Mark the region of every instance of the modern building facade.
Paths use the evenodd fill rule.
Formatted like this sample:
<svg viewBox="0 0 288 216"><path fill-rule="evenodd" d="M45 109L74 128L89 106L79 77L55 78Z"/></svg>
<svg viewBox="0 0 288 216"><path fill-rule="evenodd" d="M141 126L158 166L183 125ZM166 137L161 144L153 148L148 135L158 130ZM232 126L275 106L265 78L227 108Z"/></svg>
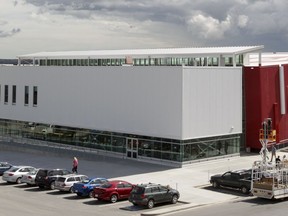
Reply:
<svg viewBox="0 0 288 216"><path fill-rule="evenodd" d="M258 151L263 147L259 141L259 131L262 127L262 122L267 118L271 118L272 122L272 126L276 131L276 139L274 143L277 144L278 148L284 147L288 145L288 72L288 65L286 64L281 65L274 62L274 65L258 66L248 66L243 68L245 88L245 123L246 146L253 151ZM279 63L283 61L283 57L281 59Z"/></svg>
<svg viewBox="0 0 288 216"><path fill-rule="evenodd" d="M19 66L0 66L0 73L0 132L2 136L11 136L26 139L36 139L42 142L54 142L93 148L127 158L176 164L180 166L185 163L217 157L230 156L239 154L241 145L243 120L242 115L242 67L245 63L246 55L252 52L258 52L260 62L262 46L252 46L250 47L186 48L139 50L116 50L77 52L48 52L19 56ZM33 60L33 66L22 66L23 61L28 59Z"/></svg>

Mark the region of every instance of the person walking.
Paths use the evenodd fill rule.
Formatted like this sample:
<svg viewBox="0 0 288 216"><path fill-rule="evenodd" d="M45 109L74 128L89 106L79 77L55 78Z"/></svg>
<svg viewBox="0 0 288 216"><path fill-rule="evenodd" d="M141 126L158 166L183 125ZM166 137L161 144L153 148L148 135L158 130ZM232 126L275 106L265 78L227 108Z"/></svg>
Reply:
<svg viewBox="0 0 288 216"><path fill-rule="evenodd" d="M78 159L75 157L74 156L73 163L72 172L74 173L78 173Z"/></svg>
<svg viewBox="0 0 288 216"><path fill-rule="evenodd" d="M272 153L271 157L271 161L270 161L271 163L274 157L275 157L276 160L276 150L277 150L274 144L272 146L271 155Z"/></svg>

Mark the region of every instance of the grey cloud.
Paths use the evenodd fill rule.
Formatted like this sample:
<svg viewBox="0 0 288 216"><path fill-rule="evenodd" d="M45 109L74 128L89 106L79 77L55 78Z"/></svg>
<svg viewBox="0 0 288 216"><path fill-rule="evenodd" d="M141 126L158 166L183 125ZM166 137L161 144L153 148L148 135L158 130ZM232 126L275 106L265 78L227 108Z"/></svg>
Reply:
<svg viewBox="0 0 288 216"><path fill-rule="evenodd" d="M0 37L4 38L5 37L10 37L20 32L22 30L19 28L14 28L10 31L6 31L0 30Z"/></svg>
<svg viewBox="0 0 288 216"><path fill-rule="evenodd" d="M160 35L157 32L158 23L162 23L168 28L176 25L182 27L182 34L187 34L182 38L193 38L194 43L199 44L209 44L220 45L225 43L235 45L250 45L254 43L275 46L275 42L271 41L276 39L288 46L284 36L288 35L288 19L286 19L286 12L288 8L287 0L192 0L153 0L155 1L147 0L79 0L75 1L67 0L26 0L27 3L32 4L39 7L39 13L44 13L48 11L51 14L61 14L75 17L79 19L106 19L116 18L119 20L124 20L132 25L146 21L150 21L149 31L152 31L151 35L155 34ZM273 35L273 32L283 36Z"/></svg>

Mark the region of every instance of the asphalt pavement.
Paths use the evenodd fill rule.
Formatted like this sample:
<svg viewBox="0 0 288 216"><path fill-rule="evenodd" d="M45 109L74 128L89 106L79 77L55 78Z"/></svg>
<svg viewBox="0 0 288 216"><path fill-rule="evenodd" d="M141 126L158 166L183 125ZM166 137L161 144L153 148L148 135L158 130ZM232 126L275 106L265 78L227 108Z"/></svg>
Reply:
<svg viewBox="0 0 288 216"><path fill-rule="evenodd" d="M180 193L180 197L179 201L183 205L167 205L167 208L162 208L157 211L157 207L150 211L141 215L159 215L190 208L224 202L234 199L238 197L237 193L222 193L216 190L212 190L209 181L211 175L222 173L232 170L247 168L251 168L254 161L261 160L260 154L250 153L245 153L238 156L207 161L189 164L181 168L173 168L161 165L145 163L136 160L106 157L97 155L93 160L85 160L85 158L79 158L79 166L78 171L89 176L99 176L106 177L110 179L121 179L136 184L151 182L166 185L178 189ZM70 156L68 154L61 157L54 155L39 154L36 152L26 152L10 151L6 148L2 150L0 142L0 161L5 161L26 165L31 165L37 167L58 167L72 169L72 162L75 152ZM284 150L276 152L282 157L284 154L288 154ZM239 192L240 197L244 195ZM42 163L44 158L45 164Z"/></svg>

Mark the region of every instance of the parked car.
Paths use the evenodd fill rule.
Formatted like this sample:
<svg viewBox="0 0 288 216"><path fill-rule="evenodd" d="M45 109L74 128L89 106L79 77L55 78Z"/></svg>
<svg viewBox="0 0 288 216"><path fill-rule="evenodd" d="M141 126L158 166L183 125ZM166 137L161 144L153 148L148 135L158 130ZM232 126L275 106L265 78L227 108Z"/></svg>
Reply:
<svg viewBox="0 0 288 216"><path fill-rule="evenodd" d="M114 180L112 181L106 182L106 183L94 188L93 193L94 198L96 198L99 200L104 200L109 201L113 203L117 202L117 200L128 199L131 191L132 191L133 187L134 186L130 183L125 181L119 180Z"/></svg>
<svg viewBox="0 0 288 216"><path fill-rule="evenodd" d="M39 169L34 169L36 170L33 170L28 173L23 175L21 181L22 183L26 183L28 185L36 185L35 180L36 175Z"/></svg>
<svg viewBox="0 0 288 216"><path fill-rule="evenodd" d="M9 169L13 166L7 162L0 162L0 176L2 176L5 171L9 170Z"/></svg>
<svg viewBox="0 0 288 216"><path fill-rule="evenodd" d="M82 182L75 183L73 184L74 192L75 194L76 192L77 196L81 196L93 198L93 191L94 187L99 186L109 181L105 178L90 178L88 179L80 181Z"/></svg>
<svg viewBox="0 0 288 216"><path fill-rule="evenodd" d="M179 192L175 189L172 189L169 185L167 186L159 185L161 184L147 183L149 184L144 184L136 185L131 192L129 197L129 201L135 205L140 205L147 206L149 209L153 208L155 204L169 202L173 204L177 203L180 196Z"/></svg>
<svg viewBox="0 0 288 216"><path fill-rule="evenodd" d="M69 171L65 169L44 169L40 168L35 178L35 182L38 187L41 188L47 188L53 190L55 186L55 181L57 178L57 177L69 174L73 174Z"/></svg>
<svg viewBox="0 0 288 216"><path fill-rule="evenodd" d="M62 191L68 191L72 193L74 192L73 184L84 180L88 179L88 176L84 175L76 174L67 174L69 175L65 175L58 177L55 181L55 189Z"/></svg>
<svg viewBox="0 0 288 216"><path fill-rule="evenodd" d="M18 184L22 183L21 182L21 180L24 174L26 174L33 170L37 169L36 168L29 166L12 166L10 169L4 172L2 177L3 181L10 182L14 182Z"/></svg>
<svg viewBox="0 0 288 216"><path fill-rule="evenodd" d="M217 188L221 186L226 187L234 188L236 189L240 189L242 193L246 194L250 192L251 188L251 177L252 173L251 169L244 169L240 170L230 171L223 173L225 174L217 174L210 177L210 183L211 183L213 187Z"/></svg>

